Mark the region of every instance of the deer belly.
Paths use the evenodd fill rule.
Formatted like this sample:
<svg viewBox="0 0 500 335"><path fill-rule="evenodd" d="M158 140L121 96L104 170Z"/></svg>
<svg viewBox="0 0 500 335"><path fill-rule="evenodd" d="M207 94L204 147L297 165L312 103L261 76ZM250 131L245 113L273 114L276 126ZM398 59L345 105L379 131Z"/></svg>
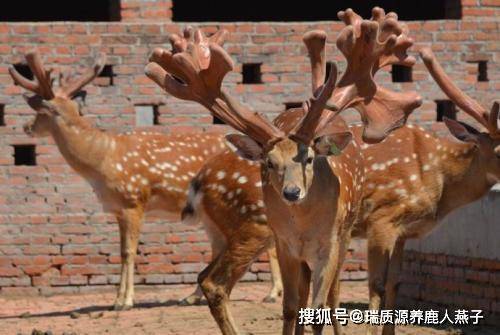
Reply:
<svg viewBox="0 0 500 335"><path fill-rule="evenodd" d="M170 218L174 215L179 215L181 209L184 202L177 199L168 199L160 195L154 195L148 200L146 208L146 213L155 217L166 218Z"/></svg>
<svg viewBox="0 0 500 335"><path fill-rule="evenodd" d="M421 238L429 234L437 225L438 221L431 219L427 219L423 220L419 220L408 224L404 229L403 233L405 237L410 238Z"/></svg>

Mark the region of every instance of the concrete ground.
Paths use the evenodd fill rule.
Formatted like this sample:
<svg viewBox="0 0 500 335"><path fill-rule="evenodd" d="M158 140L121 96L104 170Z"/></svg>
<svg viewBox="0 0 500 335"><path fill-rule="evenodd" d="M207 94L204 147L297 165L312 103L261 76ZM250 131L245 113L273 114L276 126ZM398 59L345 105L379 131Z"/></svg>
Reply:
<svg viewBox="0 0 500 335"><path fill-rule="evenodd" d="M218 329L206 305L190 306L185 307L177 305L177 301L192 292L194 286L186 285L174 285L159 287L136 287L136 307L130 311L118 312L109 310L115 295L113 291L98 293L59 295L50 297L12 297L0 296L0 334L68 335L93 334L194 334L198 335L219 334ZM231 306L236 321L243 334L281 334L281 302L273 303L260 303L269 288L269 283L239 283L233 292ZM446 334L450 335L467 334L488 335L499 334L498 330L482 327L456 329L451 326L440 329L412 326L399 326L396 334ZM367 309L367 282L350 282L342 282L341 295L343 307L349 308ZM349 324L346 328L346 334L364 334L366 330L364 325ZM330 327L323 333L332 334ZM307 333L311 333L308 328Z"/></svg>

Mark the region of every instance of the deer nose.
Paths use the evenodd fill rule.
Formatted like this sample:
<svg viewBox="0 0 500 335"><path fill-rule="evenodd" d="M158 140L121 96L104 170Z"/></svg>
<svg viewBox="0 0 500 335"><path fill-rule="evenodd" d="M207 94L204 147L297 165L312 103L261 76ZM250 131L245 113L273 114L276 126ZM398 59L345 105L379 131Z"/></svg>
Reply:
<svg viewBox="0 0 500 335"><path fill-rule="evenodd" d="M300 193L300 188L296 186L286 186L283 190L283 197L289 201L296 201L299 199Z"/></svg>

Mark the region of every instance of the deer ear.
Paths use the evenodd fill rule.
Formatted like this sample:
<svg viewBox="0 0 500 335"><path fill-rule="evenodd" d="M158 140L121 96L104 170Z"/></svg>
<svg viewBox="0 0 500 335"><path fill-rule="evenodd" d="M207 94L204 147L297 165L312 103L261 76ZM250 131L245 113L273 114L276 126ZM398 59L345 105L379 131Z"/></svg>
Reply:
<svg viewBox="0 0 500 335"><path fill-rule="evenodd" d="M318 137L314 140L314 148L317 153L321 155L333 155L337 156L341 154L342 150L349 144L353 136L351 132L347 131L345 132L341 132L330 134L323 135Z"/></svg>
<svg viewBox="0 0 500 335"><path fill-rule="evenodd" d="M446 126L449 130L453 136L461 141L466 142L478 144L478 139L476 135L476 134L471 131L463 124L455 120L450 119L444 116L443 120Z"/></svg>
<svg viewBox="0 0 500 335"><path fill-rule="evenodd" d="M56 115L58 114L56 106L53 105L50 101L44 100L41 96L37 95L35 95L23 94L23 97L29 106L38 113L43 114L52 115Z"/></svg>
<svg viewBox="0 0 500 335"><path fill-rule="evenodd" d="M250 160L255 161L263 159L263 149L258 143L248 136L239 134L229 134L225 137L229 148L241 157Z"/></svg>

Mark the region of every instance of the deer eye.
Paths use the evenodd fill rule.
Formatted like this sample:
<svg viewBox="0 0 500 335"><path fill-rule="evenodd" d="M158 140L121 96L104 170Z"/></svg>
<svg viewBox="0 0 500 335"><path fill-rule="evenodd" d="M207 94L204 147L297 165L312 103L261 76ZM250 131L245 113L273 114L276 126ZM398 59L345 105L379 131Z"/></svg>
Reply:
<svg viewBox="0 0 500 335"><path fill-rule="evenodd" d="M314 157L310 156L312 157L308 157L306 160L306 164L311 164L313 161Z"/></svg>
<svg viewBox="0 0 500 335"><path fill-rule="evenodd" d="M272 169L273 169L274 166L271 160L267 160L267 168Z"/></svg>

